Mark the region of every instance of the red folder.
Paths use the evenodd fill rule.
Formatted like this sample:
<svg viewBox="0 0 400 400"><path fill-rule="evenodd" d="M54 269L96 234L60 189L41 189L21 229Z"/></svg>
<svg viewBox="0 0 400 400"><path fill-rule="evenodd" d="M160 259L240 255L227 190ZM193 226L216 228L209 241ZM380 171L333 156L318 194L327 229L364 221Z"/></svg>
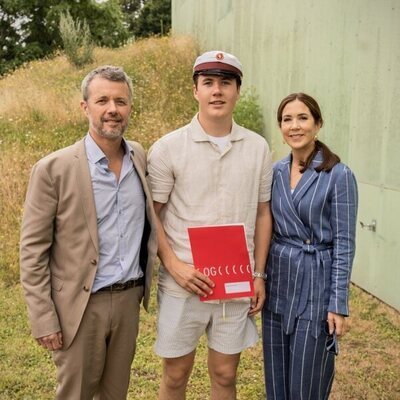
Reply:
<svg viewBox="0 0 400 400"><path fill-rule="evenodd" d="M195 268L210 278L215 284L213 290L213 294L206 297L200 297L201 301L214 300L219 300L244 297L253 297L254 291L252 274L244 227L243 223L235 225L220 225L197 227L189 227L188 231L192 254Z"/></svg>

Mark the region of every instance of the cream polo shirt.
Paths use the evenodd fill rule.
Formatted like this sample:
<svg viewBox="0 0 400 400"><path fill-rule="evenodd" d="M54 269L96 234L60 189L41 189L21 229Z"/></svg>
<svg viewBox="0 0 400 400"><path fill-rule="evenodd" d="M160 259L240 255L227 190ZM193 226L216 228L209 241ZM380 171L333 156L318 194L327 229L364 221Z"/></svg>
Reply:
<svg viewBox="0 0 400 400"><path fill-rule="evenodd" d="M270 200L272 176L272 157L267 143L263 137L238 125L233 121L230 141L222 153L217 145L211 142L199 123L196 115L189 124L162 137L150 148L148 156L148 170L154 201L164 203L161 213L161 220L169 243L179 259L189 264L193 264L187 228L192 226L243 223L245 228L250 260L254 269L254 235L258 202L266 202ZM178 285L166 269L161 264L159 274L159 288L172 296L187 297L190 293Z"/></svg>

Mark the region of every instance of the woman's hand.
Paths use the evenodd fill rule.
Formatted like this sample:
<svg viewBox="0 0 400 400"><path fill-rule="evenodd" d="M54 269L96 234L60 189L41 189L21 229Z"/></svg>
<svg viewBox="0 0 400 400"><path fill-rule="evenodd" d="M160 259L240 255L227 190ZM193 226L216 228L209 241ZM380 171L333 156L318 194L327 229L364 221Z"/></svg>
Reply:
<svg viewBox="0 0 400 400"><path fill-rule="evenodd" d="M262 278L255 278L254 281L254 295L251 299L251 304L249 312L249 316L253 316L259 312L260 312L264 304L266 298L265 287L265 280Z"/></svg>
<svg viewBox="0 0 400 400"><path fill-rule="evenodd" d="M342 336L346 333L347 330L345 317L342 315L331 312L328 312L327 320L329 327L329 334L332 334L335 329L337 337Z"/></svg>

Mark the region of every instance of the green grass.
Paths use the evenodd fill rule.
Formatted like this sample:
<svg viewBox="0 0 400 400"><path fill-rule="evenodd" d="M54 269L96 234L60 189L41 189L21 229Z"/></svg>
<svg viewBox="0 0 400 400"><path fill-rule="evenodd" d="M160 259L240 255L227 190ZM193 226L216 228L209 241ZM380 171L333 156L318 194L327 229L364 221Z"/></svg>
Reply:
<svg viewBox="0 0 400 400"><path fill-rule="evenodd" d="M187 38L161 38L144 40L117 50L95 49L95 63L82 69L75 69L61 56L51 60L31 63L0 80L0 337L0 400L45 400L54 398L55 370L50 354L39 347L30 335L25 307L19 282L18 250L19 242L19 228L25 192L30 170L35 161L54 150L72 143L86 133L87 123L79 109L79 84L84 75L95 66L105 64L121 65L134 79L134 97L133 112L126 138L138 140L147 148L161 135L186 123L191 119L196 109L192 93L191 68L198 51L197 45ZM355 287L351 289L351 331L341 342L341 353L337 360L337 372L331 399L400 399L400 318L399 313ZM160 381L161 361L151 350L155 339L156 311L154 284L149 314L142 312L136 357L132 365L129 399L155 399ZM264 391L261 343L243 353L238 375L238 398L244 400L259 400L265 398ZM195 365L188 388L188 400L208 400L209 382L206 365L207 346L204 338L199 345ZM240 110L245 122L249 107L248 101ZM257 321L260 328L260 317Z"/></svg>
<svg viewBox="0 0 400 400"><path fill-rule="evenodd" d="M337 360L337 371L331 399L335 400L348 399L378 399L395 400L400 398L399 370L400 366L400 319L399 314L353 285L351 292L351 330L341 341L341 352ZM0 282L0 400L25 399L45 400L54 398L56 373L50 354L37 345L30 335L25 306L20 285L8 286ZM156 312L156 284L153 288L149 313L142 311L136 356L131 369L131 380L128 399L156 399L161 373L161 361L153 352L152 348L155 340ZM260 341L256 346L243 352L238 374L238 399L247 400L265 399L263 377L262 351ZM208 400L209 382L206 365L207 345L203 337L197 352L195 365L188 387L188 400ZM374 312L365 317L365 311L373 308ZM260 316L256 320L260 328Z"/></svg>

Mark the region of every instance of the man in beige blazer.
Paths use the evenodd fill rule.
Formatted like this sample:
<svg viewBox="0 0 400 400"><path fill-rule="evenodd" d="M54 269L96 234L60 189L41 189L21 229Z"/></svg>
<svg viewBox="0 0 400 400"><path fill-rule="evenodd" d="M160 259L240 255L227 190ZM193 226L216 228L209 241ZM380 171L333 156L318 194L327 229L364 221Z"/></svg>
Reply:
<svg viewBox="0 0 400 400"><path fill-rule="evenodd" d="M130 368L135 352L141 300L147 310L149 299L153 265L157 247L151 194L146 181L146 158L144 150L138 143L125 141L122 136L128 125L132 101L132 82L120 67L104 66L92 71L83 79L81 108L89 120L89 131L86 137L73 145L55 152L37 162L33 168L28 187L22 224L20 251L21 281L24 289L33 335L43 347L53 352L53 358L57 368L57 399L125 399L129 384Z"/></svg>

